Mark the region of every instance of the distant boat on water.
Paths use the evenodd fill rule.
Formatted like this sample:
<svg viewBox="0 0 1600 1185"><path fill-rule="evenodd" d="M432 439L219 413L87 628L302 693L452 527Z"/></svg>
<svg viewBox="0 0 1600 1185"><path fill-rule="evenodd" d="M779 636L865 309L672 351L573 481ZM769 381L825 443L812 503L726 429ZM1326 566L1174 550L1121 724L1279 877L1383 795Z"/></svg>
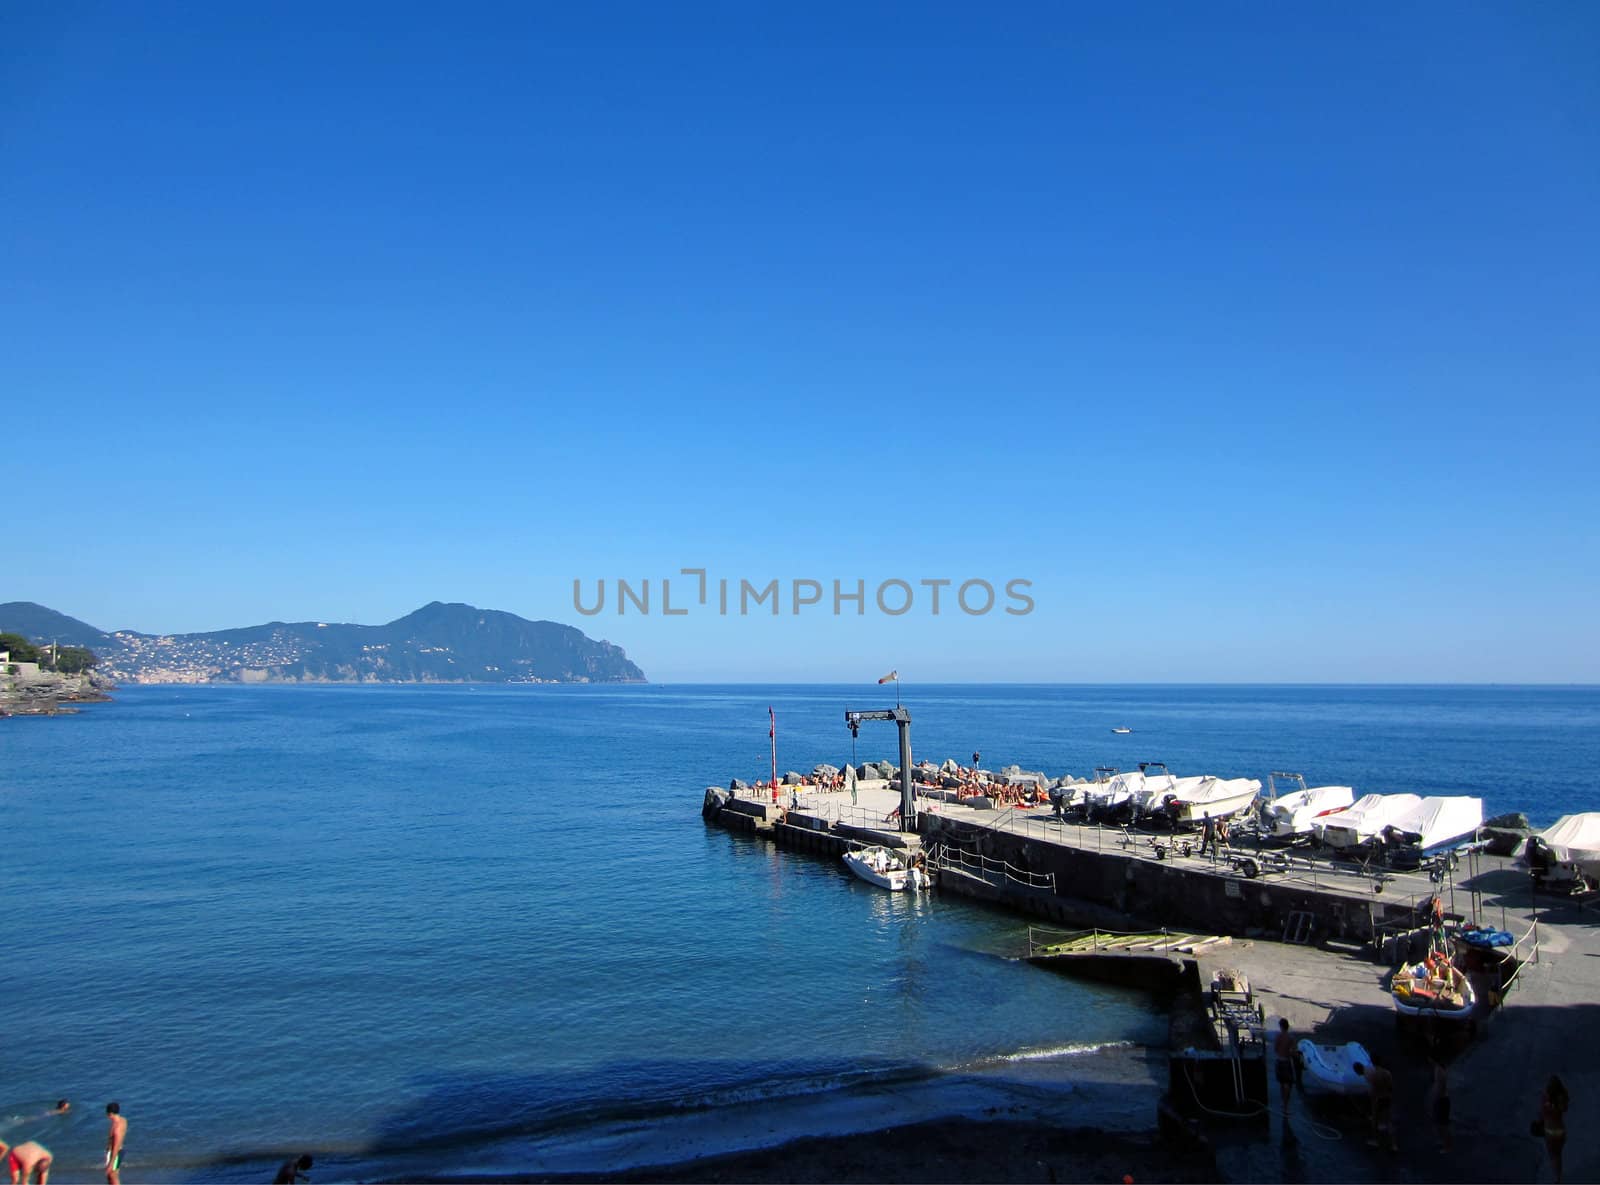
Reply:
<svg viewBox="0 0 1600 1185"><path fill-rule="evenodd" d="M1133 731L1131 728L1123 726L1111 728L1113 734L1129 734Z"/></svg>

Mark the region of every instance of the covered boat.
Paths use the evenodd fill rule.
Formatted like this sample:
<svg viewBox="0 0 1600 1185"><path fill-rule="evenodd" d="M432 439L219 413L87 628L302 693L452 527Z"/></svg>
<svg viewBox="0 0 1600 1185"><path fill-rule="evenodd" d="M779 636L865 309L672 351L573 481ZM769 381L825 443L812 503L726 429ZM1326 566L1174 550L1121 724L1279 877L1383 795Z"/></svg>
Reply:
<svg viewBox="0 0 1600 1185"><path fill-rule="evenodd" d="M1370 1066L1373 1062L1361 1043L1353 1042L1342 1045L1318 1045L1308 1038L1300 1041L1297 1047L1303 1069L1302 1084L1308 1094L1327 1096L1344 1096L1367 1097L1369 1090L1366 1080L1352 1069L1355 1064Z"/></svg>
<svg viewBox="0 0 1600 1185"><path fill-rule="evenodd" d="M850 849L841 858L852 873L870 884L893 891L926 888L929 883L928 875L922 868L909 861L903 850L874 845Z"/></svg>
<svg viewBox="0 0 1600 1185"><path fill-rule="evenodd" d="M1389 825L1395 842L1413 847L1423 856L1473 839L1484 820L1482 798L1462 796L1430 796L1422 799L1416 807L1394 819Z"/></svg>
<svg viewBox="0 0 1600 1185"><path fill-rule="evenodd" d="M1264 835L1280 840L1290 840L1311 834L1315 820L1332 813L1350 807L1354 801L1353 788L1346 786L1322 786L1306 788L1273 798L1262 805L1261 815Z"/></svg>
<svg viewBox="0 0 1600 1185"><path fill-rule="evenodd" d="M1313 823L1313 833L1322 842L1336 849L1352 848L1375 837L1394 821L1419 805L1422 797L1414 794L1395 794L1387 795L1369 794L1361 797L1351 806L1318 819Z"/></svg>
<svg viewBox="0 0 1600 1185"><path fill-rule="evenodd" d="M1471 1020L1475 1004L1475 996L1471 985L1465 974L1442 956L1431 956L1425 962L1401 968L1394 976L1391 989L1396 1011L1400 1016L1431 1017L1455 1021Z"/></svg>
<svg viewBox="0 0 1600 1185"><path fill-rule="evenodd" d="M1230 818L1249 808L1259 795L1261 787L1259 780L1245 778L1227 779L1205 776L1192 786L1184 786L1188 779L1180 779L1178 788L1162 798L1177 825L1199 825L1208 817L1213 820Z"/></svg>
<svg viewBox="0 0 1600 1185"><path fill-rule="evenodd" d="M1564 816L1554 825L1528 839L1524 861L1535 871L1553 879L1581 880L1590 883L1600 881L1600 812L1590 812Z"/></svg>

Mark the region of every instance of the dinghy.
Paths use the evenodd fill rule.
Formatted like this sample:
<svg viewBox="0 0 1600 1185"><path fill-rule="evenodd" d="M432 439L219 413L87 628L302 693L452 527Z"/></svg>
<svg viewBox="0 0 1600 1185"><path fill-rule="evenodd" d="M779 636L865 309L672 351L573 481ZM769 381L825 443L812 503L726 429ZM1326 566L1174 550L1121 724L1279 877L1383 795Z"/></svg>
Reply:
<svg viewBox="0 0 1600 1185"><path fill-rule="evenodd" d="M1369 1092L1367 1081L1353 1070L1353 1065L1371 1066L1373 1062L1361 1043L1353 1042L1342 1045L1320 1045L1307 1038L1300 1041L1297 1047L1303 1069L1302 1084L1308 1095L1351 1097L1366 1097Z"/></svg>

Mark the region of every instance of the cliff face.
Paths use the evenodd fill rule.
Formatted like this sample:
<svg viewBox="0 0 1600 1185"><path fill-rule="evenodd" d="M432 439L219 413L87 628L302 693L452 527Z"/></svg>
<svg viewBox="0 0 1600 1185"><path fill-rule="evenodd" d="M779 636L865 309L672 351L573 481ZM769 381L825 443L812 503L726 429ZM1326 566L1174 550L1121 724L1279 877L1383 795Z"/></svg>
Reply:
<svg viewBox="0 0 1600 1185"><path fill-rule="evenodd" d="M530 621L506 612L435 602L395 621L379 626L313 622L268 624L216 632L159 636L129 631L106 633L29 603L0 604L0 629L27 633L20 623L74 622L72 644L88 646L101 658L99 671L121 682L646 682L644 674L617 645L591 639L575 628L548 621Z"/></svg>

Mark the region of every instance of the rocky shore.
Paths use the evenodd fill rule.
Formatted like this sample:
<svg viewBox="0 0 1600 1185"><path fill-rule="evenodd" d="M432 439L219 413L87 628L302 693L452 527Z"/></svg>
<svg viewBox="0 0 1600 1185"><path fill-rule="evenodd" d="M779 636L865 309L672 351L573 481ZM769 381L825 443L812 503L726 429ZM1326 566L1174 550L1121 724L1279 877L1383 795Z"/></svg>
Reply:
<svg viewBox="0 0 1600 1185"><path fill-rule="evenodd" d="M115 683L92 671L81 674L65 674L48 671L32 671L13 675L0 675L0 716L42 716L68 714L78 711L77 704L109 702L111 698L108 692L115 689Z"/></svg>

